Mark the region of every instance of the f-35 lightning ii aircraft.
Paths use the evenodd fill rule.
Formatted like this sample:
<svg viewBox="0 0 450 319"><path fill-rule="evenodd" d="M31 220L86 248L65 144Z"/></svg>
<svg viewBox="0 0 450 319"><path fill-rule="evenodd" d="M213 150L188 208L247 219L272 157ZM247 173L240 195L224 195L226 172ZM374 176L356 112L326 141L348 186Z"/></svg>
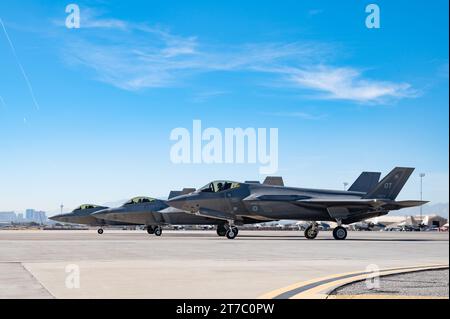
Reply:
<svg viewBox="0 0 450 319"><path fill-rule="evenodd" d="M217 225L217 232L218 236L225 236L227 231L225 225L226 221L214 218L193 215L182 210L168 206L167 201L146 197L135 197L120 207L114 208L107 208L96 212L92 214L93 217L110 222L121 223L130 223L142 225L146 225L147 233L162 236L162 225ZM181 191L171 191L169 195L169 199L180 195L192 193L196 189L186 188ZM264 183L272 185L281 185L283 182L280 177L268 177ZM245 218L244 223L257 223L260 221Z"/></svg>
<svg viewBox="0 0 450 319"><path fill-rule="evenodd" d="M99 226L98 233L103 235L103 226L110 225L108 226L114 225L118 226L135 225L134 223L129 223L110 221L95 217L92 214L98 211L100 211L108 208L109 207L88 204L84 204L75 209L70 213L62 214L51 217L49 219L56 221L65 223L80 224L91 226Z"/></svg>
<svg viewBox="0 0 450 319"><path fill-rule="evenodd" d="M286 219L312 221L311 225L305 230L305 238L312 239L317 237L319 231L316 221L335 221L339 225L333 230L333 235L336 240L344 240L347 236L347 231L341 224L349 224L377 216L384 215L393 210L423 205L428 202L415 200L401 201L395 200L401 190L414 170L414 168L397 167L372 188L364 190L359 187L352 187L346 191L298 188L260 184L219 181L212 182L192 193L174 197L168 201L169 205L196 215L226 221L226 237L233 240L237 235L237 225L243 224L246 219L255 219L261 221ZM367 177L378 173L363 173L365 177L360 177L367 181Z"/></svg>
<svg viewBox="0 0 450 319"><path fill-rule="evenodd" d="M120 207L114 208L107 208L96 212L92 214L93 217L110 222L121 223L130 223L142 225L146 225L147 233L162 236L162 225L218 225L218 236L224 236L226 232L223 221L215 219L189 214L184 211L171 207L163 200L147 197L135 197L124 204ZM178 192L172 191L170 197L181 195L182 192ZM189 193L195 189L187 191L185 189L183 193Z"/></svg>

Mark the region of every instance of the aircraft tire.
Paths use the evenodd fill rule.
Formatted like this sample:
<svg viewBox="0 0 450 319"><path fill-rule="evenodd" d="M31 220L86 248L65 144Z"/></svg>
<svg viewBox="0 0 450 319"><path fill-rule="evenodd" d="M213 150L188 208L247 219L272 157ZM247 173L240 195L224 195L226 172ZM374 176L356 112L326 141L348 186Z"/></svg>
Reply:
<svg viewBox="0 0 450 319"><path fill-rule="evenodd" d="M226 236L227 230L223 225L218 225L216 230L217 234L219 237L223 237Z"/></svg>
<svg viewBox="0 0 450 319"><path fill-rule="evenodd" d="M154 234L154 228L152 226L148 226L147 229L147 233L150 234Z"/></svg>
<svg viewBox="0 0 450 319"><path fill-rule="evenodd" d="M99 235L102 235L104 232L105 231L101 228L100 227L97 231Z"/></svg>
<svg viewBox="0 0 450 319"><path fill-rule="evenodd" d="M305 231L304 234L307 239L312 240L316 238L319 232L317 228L314 230L312 226L308 226Z"/></svg>
<svg viewBox="0 0 450 319"><path fill-rule="evenodd" d="M333 231L333 237L337 240L345 240L347 236L347 231L344 227L340 226L337 226Z"/></svg>
<svg viewBox="0 0 450 319"><path fill-rule="evenodd" d="M238 229L235 227L231 227L231 228L227 230L226 235L227 238L231 240L236 238L238 233Z"/></svg>
<svg viewBox="0 0 450 319"><path fill-rule="evenodd" d="M159 226L157 226L154 230L154 234L158 237L160 237L162 234L162 228Z"/></svg>

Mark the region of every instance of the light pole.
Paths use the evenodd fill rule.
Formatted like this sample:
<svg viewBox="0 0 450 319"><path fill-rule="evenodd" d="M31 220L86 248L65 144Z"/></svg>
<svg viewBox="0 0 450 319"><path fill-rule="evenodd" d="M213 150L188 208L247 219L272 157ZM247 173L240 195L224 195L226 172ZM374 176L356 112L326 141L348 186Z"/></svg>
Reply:
<svg viewBox="0 0 450 319"><path fill-rule="evenodd" d="M347 182L343 182L344 187L344 191L348 190L347 189L347 187L349 183Z"/></svg>
<svg viewBox="0 0 450 319"><path fill-rule="evenodd" d="M62 204L60 205L60 209L61 215L63 213L63 209L64 205Z"/></svg>
<svg viewBox="0 0 450 319"><path fill-rule="evenodd" d="M423 177L425 177L425 173L420 173L420 198L421 202L423 198ZM421 222L423 223L422 209L423 205L421 205L420 208L420 214Z"/></svg>

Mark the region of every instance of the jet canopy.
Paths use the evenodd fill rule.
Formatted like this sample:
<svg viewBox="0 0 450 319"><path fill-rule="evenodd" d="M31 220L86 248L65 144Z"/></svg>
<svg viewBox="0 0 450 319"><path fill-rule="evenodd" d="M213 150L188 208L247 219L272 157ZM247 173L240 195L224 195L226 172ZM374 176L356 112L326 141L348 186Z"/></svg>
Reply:
<svg viewBox="0 0 450 319"><path fill-rule="evenodd" d="M234 189L240 187L240 184L236 182L228 181L215 181L210 183L199 189L199 192L205 193L209 192L210 193L216 193L231 189Z"/></svg>
<svg viewBox="0 0 450 319"><path fill-rule="evenodd" d="M73 210L76 211L85 210L92 209L100 207L101 206L89 204L85 204L80 206Z"/></svg>
<svg viewBox="0 0 450 319"><path fill-rule="evenodd" d="M154 198L146 197L136 197L132 199L123 204L123 206L139 204L144 203L150 203L155 201L155 199Z"/></svg>

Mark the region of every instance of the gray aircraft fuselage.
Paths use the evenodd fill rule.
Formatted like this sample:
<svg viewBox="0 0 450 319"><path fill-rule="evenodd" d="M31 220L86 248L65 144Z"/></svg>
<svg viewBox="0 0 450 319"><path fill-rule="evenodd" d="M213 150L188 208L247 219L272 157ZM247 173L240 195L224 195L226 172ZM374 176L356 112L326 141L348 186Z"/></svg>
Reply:
<svg viewBox="0 0 450 319"><path fill-rule="evenodd" d="M220 212L229 213L231 218L234 214L238 220L242 218L249 218L261 221L287 219L311 221L333 221L330 216L326 208L313 204L300 207L291 203L292 201L310 198L330 197L342 199L359 199L366 193L334 190L323 190L254 184L239 183L240 187L228 190L218 193L203 192L200 190L194 193L180 196L173 199L169 200L169 204L173 207L187 211L196 212L200 209L210 210ZM250 195L256 193L263 193L267 200L261 201L257 199L251 200Z"/></svg>
<svg viewBox="0 0 450 319"><path fill-rule="evenodd" d="M223 223L215 219L200 216L196 216L175 208L169 206L164 200L147 198L150 201L133 202L132 200L120 207L114 208L106 208L94 213L93 217L103 219L108 221L120 223L124 222L149 226L164 225L215 225Z"/></svg>
<svg viewBox="0 0 450 319"><path fill-rule="evenodd" d="M81 205L81 206L69 213L62 214L50 217L49 219L60 222L66 223L87 225L90 226L125 225L133 225L130 223L118 223L113 221L109 221L99 218L94 217L92 214L98 211L103 210L109 208L104 206L90 205Z"/></svg>
<svg viewBox="0 0 450 319"><path fill-rule="evenodd" d="M337 221L343 224L348 224L374 217L384 215L392 210L421 205L426 202L418 201L410 201L396 202L395 199L414 169L410 168L397 168L392 171L368 193L362 192L288 187L250 183L242 183L226 181L219 181L213 182L192 193L175 197L167 201L171 206L195 214L239 223L244 219L249 218L261 221L286 219L312 221Z"/></svg>

